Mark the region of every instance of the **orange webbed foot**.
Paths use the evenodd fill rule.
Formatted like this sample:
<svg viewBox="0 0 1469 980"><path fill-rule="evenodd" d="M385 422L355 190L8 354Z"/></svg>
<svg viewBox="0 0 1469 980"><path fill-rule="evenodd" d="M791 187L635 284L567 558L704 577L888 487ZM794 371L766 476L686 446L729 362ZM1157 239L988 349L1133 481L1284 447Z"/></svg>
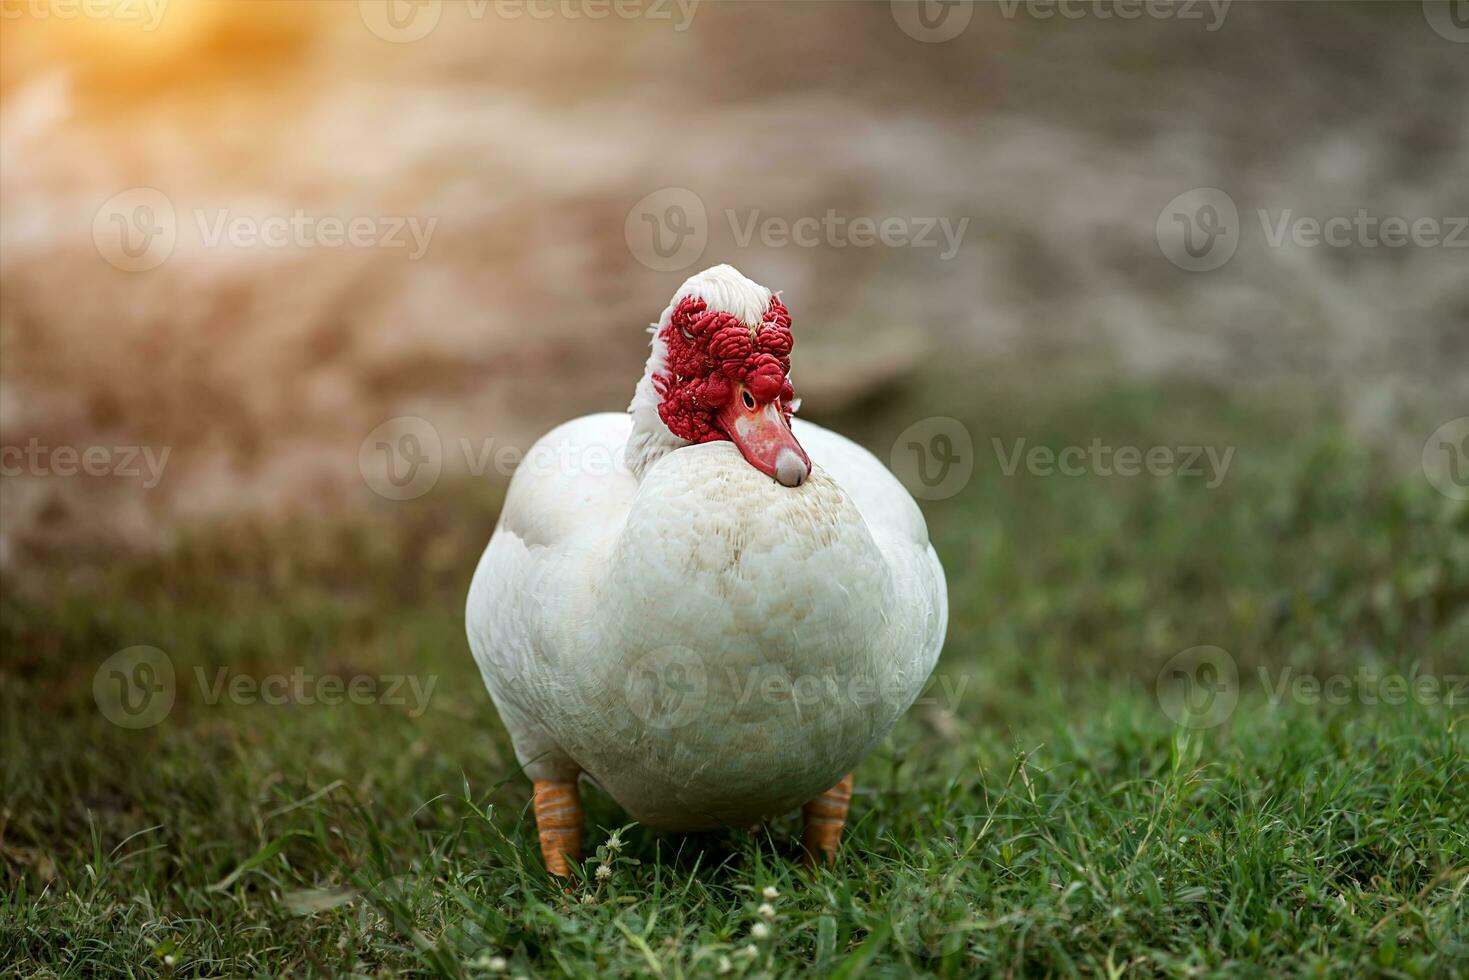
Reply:
<svg viewBox="0 0 1469 980"><path fill-rule="evenodd" d="M571 862L581 860L581 838L584 813L575 779L568 781L534 781L533 803L541 850L547 870L553 875L566 877L571 875Z"/></svg>
<svg viewBox="0 0 1469 980"><path fill-rule="evenodd" d="M803 806L804 827L803 840L806 867L815 866L819 861L829 865L834 862L848 813L854 778L849 774L834 786Z"/></svg>

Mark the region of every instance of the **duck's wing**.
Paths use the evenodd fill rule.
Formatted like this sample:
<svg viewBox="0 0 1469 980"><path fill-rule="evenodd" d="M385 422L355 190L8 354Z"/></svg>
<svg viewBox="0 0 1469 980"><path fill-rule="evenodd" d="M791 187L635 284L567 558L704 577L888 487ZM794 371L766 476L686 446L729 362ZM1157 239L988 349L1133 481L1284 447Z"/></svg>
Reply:
<svg viewBox="0 0 1469 980"><path fill-rule="evenodd" d="M631 430L631 419L627 414L607 412L584 416L563 424L542 437L518 464L510 485L496 530L512 533L528 545L558 548L588 532L606 528L608 520L624 516L639 486L624 462L624 449Z"/></svg>
<svg viewBox="0 0 1469 980"><path fill-rule="evenodd" d="M931 546L924 516L907 490L885 465L868 450L840 434L801 419L792 420L793 432L815 465L826 470L856 504L892 570L895 589L891 614L902 627L898 633L912 669L928 674L938 660L946 632L948 609L945 574L936 553Z"/></svg>
<svg viewBox="0 0 1469 980"><path fill-rule="evenodd" d="M468 640L487 687L514 742L517 756L533 779L566 778L576 770L537 719L554 716L554 706L562 702L556 664L566 656L577 633L594 613L593 593L599 567L624 520L638 485L627 469L622 454L632 424L625 413L604 413L578 418L554 429L535 444L518 466L507 491L499 522L475 572L465 607Z"/></svg>

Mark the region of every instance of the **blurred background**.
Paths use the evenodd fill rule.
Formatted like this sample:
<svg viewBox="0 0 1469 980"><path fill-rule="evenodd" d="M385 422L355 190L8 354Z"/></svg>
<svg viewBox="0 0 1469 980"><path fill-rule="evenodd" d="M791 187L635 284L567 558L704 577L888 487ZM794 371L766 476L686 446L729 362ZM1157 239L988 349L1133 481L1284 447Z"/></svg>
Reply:
<svg viewBox="0 0 1469 980"><path fill-rule="evenodd" d="M625 975L702 974L739 949L756 887L778 882L783 898L770 960L829 972L866 936L895 977L947 962L947 976L1229 972L1445 975L1463 967L1465 695L1469 650L1469 8L1456 3L1000 0L991 3L614 0L0 0L0 947L37 975L490 974L488 955L513 957L515 974ZM780 292L794 319L793 373L803 415L869 446L918 496L950 588L948 641L928 691L857 773L847 885L807 889L793 879L794 819L708 841L631 830L607 898L571 908L540 874L528 790L464 642L463 599L518 456L554 423L627 404L647 353L647 329L688 274L723 261ZM587 789L592 842L627 819L608 798ZM1383 703L1381 677L1431 682L1430 696ZM686 873L692 911L657 905ZM366 695L328 703L328 685L362 680ZM1165 465L1121 474L1121 451ZM1196 680L1213 715L1185 713Z"/></svg>
<svg viewBox="0 0 1469 980"><path fill-rule="evenodd" d="M0 558L5 568L170 546L181 530L223 520L349 513L382 503L361 449L370 432L404 415L428 420L440 439L446 480L477 469L460 445L526 448L547 426L583 411L624 407L646 354L645 329L686 274L723 260L782 292L796 320L795 378L809 418L881 414L885 397L936 366L1061 394L1079 378L1157 381L1241 392L1308 391L1411 469L1429 432L1469 400L1469 233L1449 219L1469 212L1469 32L1448 4L1203 3L1142 8L1085 3L752 3L301 2L182 0L0 0L0 438L6 451ZM1441 244L1388 247L1357 231L1340 246L1278 241L1281 222L1358 215L1438 220ZM1190 228L1213 255L1174 261ZM101 447L91 470L49 452Z"/></svg>

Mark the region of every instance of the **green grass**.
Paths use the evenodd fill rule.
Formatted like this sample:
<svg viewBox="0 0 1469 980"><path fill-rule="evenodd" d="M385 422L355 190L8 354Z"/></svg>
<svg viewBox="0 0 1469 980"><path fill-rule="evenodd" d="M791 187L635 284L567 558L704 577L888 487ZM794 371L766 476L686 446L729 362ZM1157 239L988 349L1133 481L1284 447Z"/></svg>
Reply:
<svg viewBox="0 0 1469 980"><path fill-rule="evenodd" d="M1322 679L1356 671L1448 678L1469 672L1469 511L1350 439L1323 412L1184 389L1088 389L1044 397L989 379L900 399L839 423L876 447L931 410L968 420L979 463L963 494L925 507L951 582L952 628L929 704L918 705L859 772L849 834L835 869L807 876L795 862L795 816L758 831L684 837L624 828L616 852L604 843L626 820L612 802L591 792L588 879L566 895L543 875L527 808L528 792L462 639L462 591L495 517L494 490L447 486L414 503L380 505L371 522L202 530L167 557L87 562L6 586L0 616L0 728L4 757L0 829L0 968L18 975L489 974L500 957L511 975L875 975L1469 975L1469 709L1458 703L1372 703L1370 683L1339 704L1270 697L1284 667ZM1036 444L1235 445L1234 463L1219 489L1182 477L1003 476L990 440ZM300 668L319 675L410 673L436 684L421 716L406 705L209 704L193 673L223 667L256 678ZM109 654L138 643L165 649L178 670L178 703L158 726L133 732L107 722L92 697L93 674ZM1201 644L1227 649L1240 671L1239 707L1218 727L1177 727L1154 694L1159 671L1178 652ZM767 936L753 935L764 887L779 891ZM612 874L599 884L589 871L604 859Z"/></svg>

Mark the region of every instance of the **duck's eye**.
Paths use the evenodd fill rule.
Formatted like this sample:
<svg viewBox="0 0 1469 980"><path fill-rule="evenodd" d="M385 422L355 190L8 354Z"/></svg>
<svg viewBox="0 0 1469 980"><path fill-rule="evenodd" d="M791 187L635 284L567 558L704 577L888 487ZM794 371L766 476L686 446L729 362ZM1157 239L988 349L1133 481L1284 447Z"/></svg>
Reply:
<svg viewBox="0 0 1469 980"><path fill-rule="evenodd" d="M750 392L744 391L742 394L742 400L747 410L753 411L756 407L756 403Z"/></svg>

